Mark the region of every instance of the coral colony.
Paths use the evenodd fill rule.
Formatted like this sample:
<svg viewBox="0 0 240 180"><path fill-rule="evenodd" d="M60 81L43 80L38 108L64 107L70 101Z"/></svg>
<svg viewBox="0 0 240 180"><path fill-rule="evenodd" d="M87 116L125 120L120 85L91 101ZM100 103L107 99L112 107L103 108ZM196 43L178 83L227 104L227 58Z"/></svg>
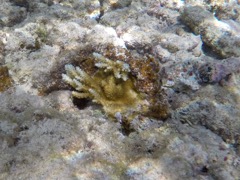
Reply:
<svg viewBox="0 0 240 180"><path fill-rule="evenodd" d="M77 98L90 98L95 102L102 105L104 110L110 117L114 117L119 118L119 116L124 117L128 120L132 119L138 114L146 114L149 110L149 103L146 99L146 96L138 91L135 85L136 78L130 74L131 70L129 64L119 60L113 61L97 53L93 53L93 56L96 62L95 65L98 69L93 75L90 75L83 70L79 67L75 67L70 64L65 65L66 74L62 75L64 81L77 90L72 92L72 95Z"/></svg>

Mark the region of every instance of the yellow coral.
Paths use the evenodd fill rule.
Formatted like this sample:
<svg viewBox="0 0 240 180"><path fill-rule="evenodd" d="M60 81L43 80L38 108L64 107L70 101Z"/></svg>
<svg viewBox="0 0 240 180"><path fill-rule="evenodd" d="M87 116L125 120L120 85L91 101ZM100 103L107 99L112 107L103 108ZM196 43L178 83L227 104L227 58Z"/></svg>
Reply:
<svg viewBox="0 0 240 180"><path fill-rule="evenodd" d="M103 108L107 114L111 116L116 116L118 113L131 115L135 112L141 111L145 105L145 101L142 95L135 89L134 84L134 78L129 75L130 69L129 65L121 61L112 61L108 59L97 53L92 53L98 62L94 65L99 68L97 72L92 76L89 75L79 67L75 67L71 65L66 65L65 67L67 74L63 74L63 80L73 87L77 90L72 93L72 95L78 98L91 98L95 102L103 105Z"/></svg>

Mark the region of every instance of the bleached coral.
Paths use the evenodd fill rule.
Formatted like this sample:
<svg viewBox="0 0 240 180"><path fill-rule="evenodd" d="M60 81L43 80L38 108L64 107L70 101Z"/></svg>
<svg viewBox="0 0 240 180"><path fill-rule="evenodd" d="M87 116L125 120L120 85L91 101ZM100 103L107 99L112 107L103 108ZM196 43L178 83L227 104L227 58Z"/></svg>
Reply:
<svg viewBox="0 0 240 180"><path fill-rule="evenodd" d="M62 75L64 81L70 85L77 90L72 92L72 96L79 98L90 98L95 102L103 105L103 108L107 114L111 116L115 116L119 112L124 114L130 112L139 111L144 103L143 97L136 89L134 85L134 78L129 74L130 68L128 64L122 61L113 61L104 57L97 53L92 53L96 61L95 66L99 68L92 77L79 67L75 67L69 64L65 66L66 74Z"/></svg>

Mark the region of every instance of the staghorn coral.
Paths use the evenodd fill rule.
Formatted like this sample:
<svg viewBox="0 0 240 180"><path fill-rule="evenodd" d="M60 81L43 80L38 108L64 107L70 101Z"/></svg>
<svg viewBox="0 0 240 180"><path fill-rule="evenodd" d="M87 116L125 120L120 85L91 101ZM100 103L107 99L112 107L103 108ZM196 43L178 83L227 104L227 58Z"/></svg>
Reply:
<svg viewBox="0 0 240 180"><path fill-rule="evenodd" d="M134 112L139 112L146 109L146 103L147 103L144 99L144 95L138 92L134 85L135 78L130 74L130 68L128 64L122 61L112 61L108 59L97 53L93 53L93 55L98 62L94 65L99 68L93 76L91 76L85 72L85 71L78 67L75 68L74 66L69 64L65 66L66 72L67 74L62 75L64 81L70 85L77 90L72 92L72 96L79 98L90 98L95 102L103 105L103 108L107 114L113 117L119 116L125 115L129 118L136 114Z"/></svg>

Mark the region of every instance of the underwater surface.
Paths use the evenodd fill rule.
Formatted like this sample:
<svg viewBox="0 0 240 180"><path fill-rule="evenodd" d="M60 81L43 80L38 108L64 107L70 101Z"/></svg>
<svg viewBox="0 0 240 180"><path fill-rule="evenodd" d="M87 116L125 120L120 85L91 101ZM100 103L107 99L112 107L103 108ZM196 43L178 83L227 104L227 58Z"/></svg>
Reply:
<svg viewBox="0 0 240 180"><path fill-rule="evenodd" d="M236 0L0 0L0 180L15 180L19 179L34 180L69 180L115 179L126 180L159 180L198 179L211 180L215 179L240 180L240 1Z"/></svg>

